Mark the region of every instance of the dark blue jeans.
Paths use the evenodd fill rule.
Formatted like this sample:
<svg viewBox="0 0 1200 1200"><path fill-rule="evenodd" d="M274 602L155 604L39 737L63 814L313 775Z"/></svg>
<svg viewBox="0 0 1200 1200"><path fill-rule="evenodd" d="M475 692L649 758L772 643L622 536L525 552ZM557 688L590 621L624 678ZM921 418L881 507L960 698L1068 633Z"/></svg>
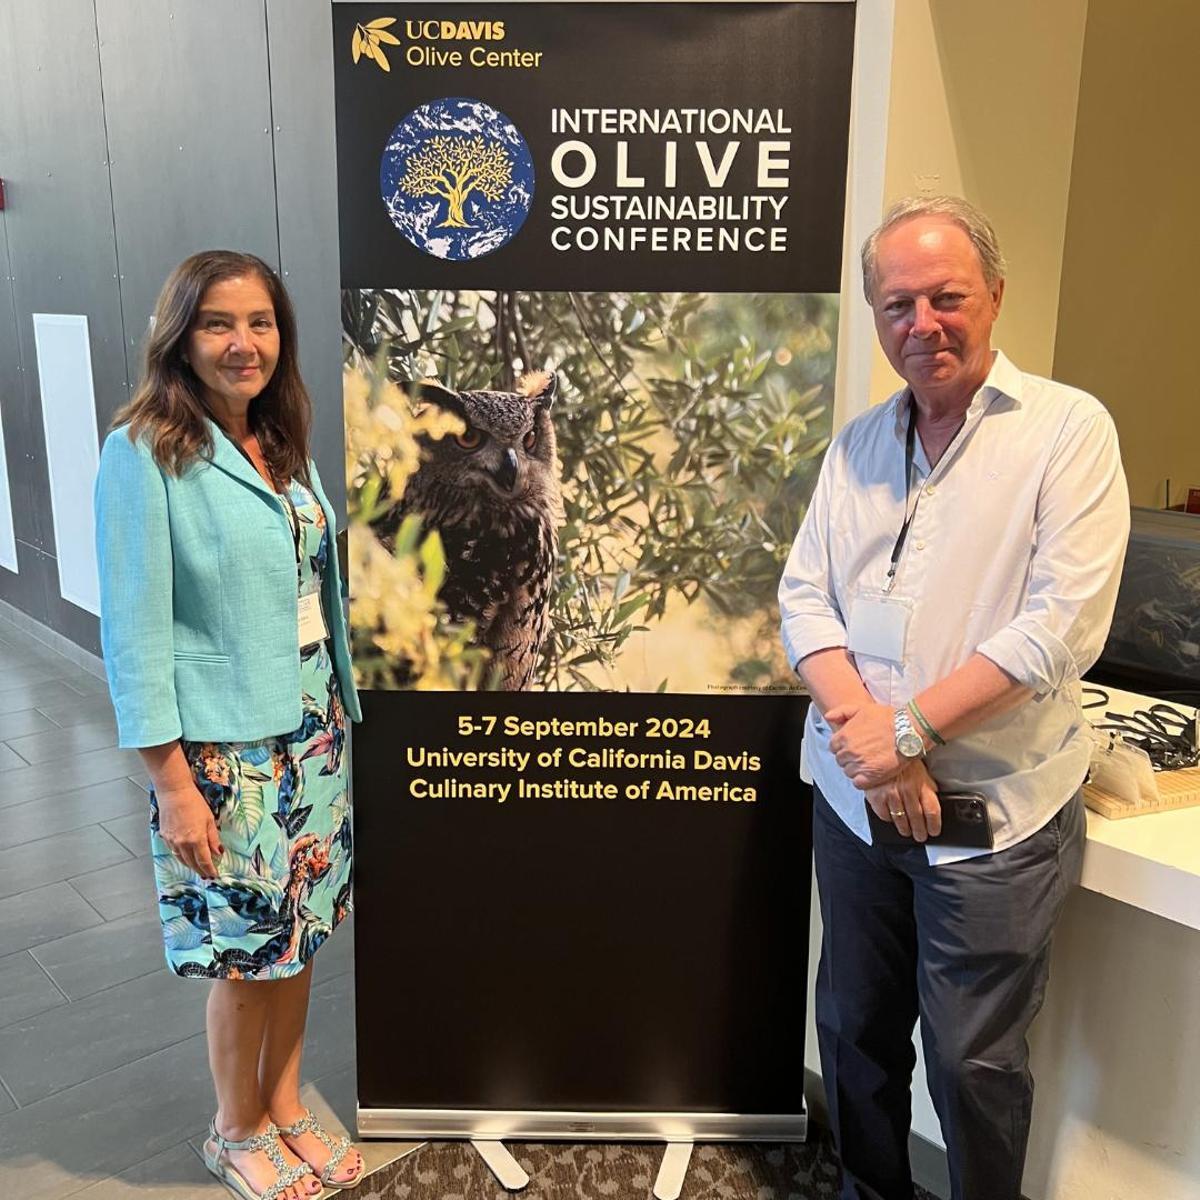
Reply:
<svg viewBox="0 0 1200 1200"><path fill-rule="evenodd" d="M1068 892L1080 879L1085 826L1082 796L1077 794L1037 833L1004 851L955 864L929 867L923 848L872 848L849 831L818 792L815 796L814 853L824 931L814 1006L822 1069L833 1132L843 1167L842 1200L911 1200L914 1194L908 1154L914 1050L911 1034L919 1015L929 1087L946 1142L953 1200L1019 1200L1033 1092L1026 1033L1044 998L1052 932Z"/></svg>

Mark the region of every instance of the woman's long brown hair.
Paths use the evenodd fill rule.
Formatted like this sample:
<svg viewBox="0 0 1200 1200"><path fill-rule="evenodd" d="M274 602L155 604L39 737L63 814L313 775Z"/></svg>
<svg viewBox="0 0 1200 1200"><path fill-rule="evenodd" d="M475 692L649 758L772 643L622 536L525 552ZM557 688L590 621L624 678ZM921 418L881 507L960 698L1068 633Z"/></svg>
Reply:
<svg viewBox="0 0 1200 1200"><path fill-rule="evenodd" d="M205 403L203 384L185 361L186 341L205 293L214 283L253 275L261 279L271 297L280 338L279 360L266 388L251 401L247 417L272 475L280 483L295 478L310 486L308 446L312 404L299 372L296 321L291 302L277 274L257 256L218 249L199 253L184 260L169 276L157 300L151 327L145 342L141 382L131 400L114 415L112 428L127 426L131 441L146 436L155 461L168 473L179 476L196 458L210 459L214 450L211 432L205 418L216 419Z"/></svg>

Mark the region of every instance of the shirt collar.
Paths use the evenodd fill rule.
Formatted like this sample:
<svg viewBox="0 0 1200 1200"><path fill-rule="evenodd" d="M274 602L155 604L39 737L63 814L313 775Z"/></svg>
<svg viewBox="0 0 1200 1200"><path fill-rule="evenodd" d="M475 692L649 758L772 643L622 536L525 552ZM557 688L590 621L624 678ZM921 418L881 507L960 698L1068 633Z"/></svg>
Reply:
<svg viewBox="0 0 1200 1200"><path fill-rule="evenodd" d="M1020 406L1023 387L1022 373L1001 350L996 348L992 365L984 382L973 398L966 414L968 420L977 413L988 408L997 397L1006 396ZM907 386L892 396L887 403L891 404L895 431L898 438L903 439L906 433L911 391Z"/></svg>
<svg viewBox="0 0 1200 1200"><path fill-rule="evenodd" d="M1023 374L1001 350L997 349L992 367L976 401L982 398L988 403L998 395L1007 396L1019 406L1022 400L1023 382Z"/></svg>

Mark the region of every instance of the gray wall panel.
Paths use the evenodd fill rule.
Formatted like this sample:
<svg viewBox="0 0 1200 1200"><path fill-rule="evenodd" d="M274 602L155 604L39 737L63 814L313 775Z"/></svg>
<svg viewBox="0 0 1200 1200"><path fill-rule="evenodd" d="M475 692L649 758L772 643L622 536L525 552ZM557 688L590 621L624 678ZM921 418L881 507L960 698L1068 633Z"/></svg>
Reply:
<svg viewBox="0 0 1200 1200"><path fill-rule="evenodd" d="M12 287L8 242L7 213L0 212L0 412L4 424L6 464L19 564L21 538L28 542L35 537L32 497L32 454L27 433L27 409ZM13 123L10 117L15 100L14 65L17 48L13 34L13 14L0 11L0 163L8 164L15 149ZM16 572L0 568L0 597L23 609L29 601Z"/></svg>
<svg viewBox="0 0 1200 1200"><path fill-rule="evenodd" d="M345 498L341 388L341 350L334 105L330 6L327 0L267 0L271 81L274 118L280 255L285 281L298 313L303 374L314 403L313 449L328 496L339 514L344 514Z"/></svg>
<svg viewBox="0 0 1200 1200"><path fill-rule="evenodd" d="M155 297L169 269L194 250L222 245L252 251L282 269L298 311L304 374L315 403L314 450L334 506L343 512L340 318L330 10L325 0L0 0L0 166L8 186L9 210L0 216L9 243L13 292L0 277L0 381L20 573L0 571L0 597L91 651L97 648L96 620L60 598L31 314L36 311L84 313L89 317L98 424L102 433L137 379L139 349Z"/></svg>
<svg viewBox="0 0 1200 1200"><path fill-rule="evenodd" d="M92 614L62 599L59 590L58 564L56 558L23 542L17 541L19 573L0 570L0 598L39 622L58 632L91 653L100 654L99 622Z"/></svg>
<svg viewBox="0 0 1200 1200"><path fill-rule="evenodd" d="M61 595L57 559L38 553L43 569L44 604L46 615L42 622L89 652L99 655L101 650L99 618L91 613L63 599Z"/></svg>
<svg viewBox="0 0 1200 1200"><path fill-rule="evenodd" d="M156 297L169 270L190 253L209 248L229 248L252 252L278 266L265 11L261 0L207 0L203 4L157 0L96 0L124 312L132 372L136 374L137 353Z"/></svg>
<svg viewBox="0 0 1200 1200"><path fill-rule="evenodd" d="M8 185L6 217L22 368L20 434L30 505L19 537L46 554L55 553L31 314L35 312L81 313L88 317L97 406L103 416L125 398L127 388L108 175L100 79L92 0L8 0L0 9L0 43L8 46L4 100L4 169Z"/></svg>
<svg viewBox="0 0 1200 1200"><path fill-rule="evenodd" d="M57 567L54 559L33 548L29 543L18 540L17 549L19 571L15 573L0 568L0 598L43 624L53 627L47 607L45 579L49 574L57 588Z"/></svg>
<svg viewBox="0 0 1200 1200"><path fill-rule="evenodd" d="M28 541L33 537L31 455L27 447L26 421L27 407L23 393L24 389L7 245L7 214L0 211L0 414L3 420L7 471L15 537ZM0 76L5 71L4 52L0 50ZM0 106L5 102L4 84L0 81ZM0 567L0 575L7 573Z"/></svg>

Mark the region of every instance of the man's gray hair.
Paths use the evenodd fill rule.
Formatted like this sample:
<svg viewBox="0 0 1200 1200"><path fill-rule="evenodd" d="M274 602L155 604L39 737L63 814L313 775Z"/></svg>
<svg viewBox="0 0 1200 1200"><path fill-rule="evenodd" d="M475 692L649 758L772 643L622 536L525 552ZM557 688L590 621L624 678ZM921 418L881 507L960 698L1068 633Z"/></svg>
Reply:
<svg viewBox="0 0 1200 1200"><path fill-rule="evenodd" d="M961 228L967 235L978 254L984 278L989 287L993 287L1005 278L1006 264L991 223L982 212L963 198L951 195L907 196L893 204L886 213L880 226L871 233L864 243L861 251L864 293L869 304L873 304L878 243L882 236L896 226L910 219L927 216L944 217Z"/></svg>

